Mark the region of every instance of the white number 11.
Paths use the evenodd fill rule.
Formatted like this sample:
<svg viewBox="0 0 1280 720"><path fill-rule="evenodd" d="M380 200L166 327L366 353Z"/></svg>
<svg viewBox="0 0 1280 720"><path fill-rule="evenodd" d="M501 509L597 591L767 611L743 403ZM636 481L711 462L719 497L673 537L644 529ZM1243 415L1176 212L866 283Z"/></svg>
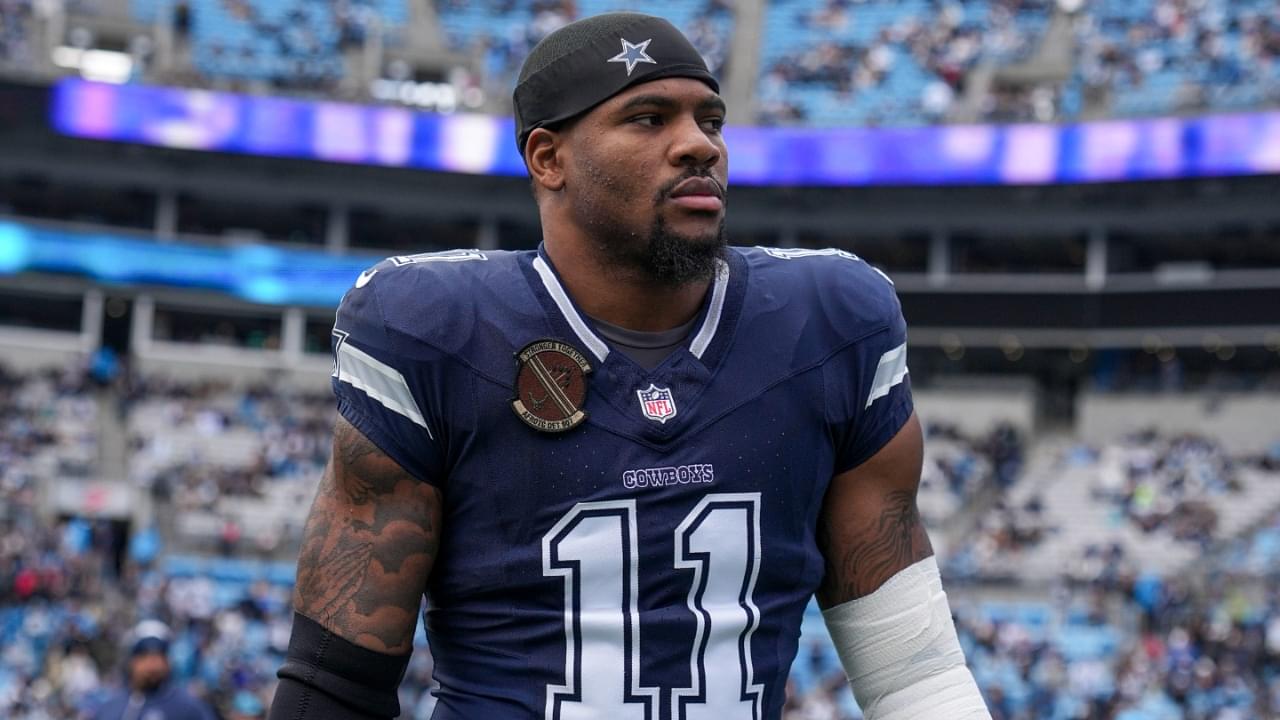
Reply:
<svg viewBox="0 0 1280 720"><path fill-rule="evenodd" d="M564 685L548 685L545 720L658 720L659 688L640 685L639 574L636 501L626 500L578 503L543 536L543 575L563 577L566 650ZM760 618L753 596L761 558L760 493L707 494L674 530L674 567L693 572L687 603L696 620L696 633L690 655L691 686L672 690L672 720L760 720L763 686L755 683L750 644Z"/></svg>

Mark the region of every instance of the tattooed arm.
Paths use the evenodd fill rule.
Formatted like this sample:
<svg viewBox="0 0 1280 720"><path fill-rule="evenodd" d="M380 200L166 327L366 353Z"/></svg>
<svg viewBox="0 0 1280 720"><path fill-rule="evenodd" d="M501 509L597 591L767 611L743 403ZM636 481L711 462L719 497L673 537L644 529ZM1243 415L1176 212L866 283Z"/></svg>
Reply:
<svg viewBox="0 0 1280 720"><path fill-rule="evenodd" d="M834 478L828 490L819 524L818 541L825 558L826 573L817 594L820 605L825 608L871 594L896 573L932 555L933 550L918 513L916 501L923 461L923 442L920 424L914 413L894 438L868 461Z"/></svg>
<svg viewBox="0 0 1280 720"><path fill-rule="evenodd" d="M441 519L441 498L438 489L409 475L348 422L340 417L335 428L333 452L305 526L293 601L296 610L357 645L380 652L397 654L410 651L423 593L437 552Z"/></svg>
<svg viewBox="0 0 1280 720"><path fill-rule="evenodd" d="M398 711L394 693L411 649L421 601L437 552L441 525L441 494L436 488L411 476L343 418L337 419L332 452L304 530L293 601L296 613L289 657L280 673L282 681L272 708L271 720L308 717L393 717ZM336 709L325 704L335 700L347 704Z"/></svg>
<svg viewBox="0 0 1280 720"><path fill-rule="evenodd" d="M825 556L826 574L817 594L824 618L859 705L868 720L990 720L990 715L964 658L929 540L915 505L923 461L922 431L914 413L893 439L866 462L834 478L825 500L818 539Z"/></svg>

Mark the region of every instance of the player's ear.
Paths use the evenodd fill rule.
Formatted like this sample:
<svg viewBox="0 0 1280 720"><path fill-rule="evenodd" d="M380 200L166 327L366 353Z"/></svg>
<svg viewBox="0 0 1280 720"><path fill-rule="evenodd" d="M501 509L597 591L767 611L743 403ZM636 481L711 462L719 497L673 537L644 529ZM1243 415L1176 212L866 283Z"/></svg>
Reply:
<svg viewBox="0 0 1280 720"><path fill-rule="evenodd" d="M544 128L536 128L530 133L525 145L525 157L534 185L555 192L563 189L565 182L563 163L563 134Z"/></svg>

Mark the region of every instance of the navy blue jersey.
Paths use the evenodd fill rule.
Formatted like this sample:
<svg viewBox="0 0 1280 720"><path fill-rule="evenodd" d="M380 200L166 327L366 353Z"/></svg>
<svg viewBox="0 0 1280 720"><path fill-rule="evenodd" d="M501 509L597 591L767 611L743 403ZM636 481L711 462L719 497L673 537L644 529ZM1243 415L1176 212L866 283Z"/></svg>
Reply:
<svg viewBox="0 0 1280 720"><path fill-rule="evenodd" d="M854 256L840 251L731 248L686 343L651 372L609 347L569 297L544 252L457 251L390 258L362 274L336 314L334 386L341 414L412 475L441 489L444 500L442 541L428 587L427 631L440 687L434 719L762 720L779 718L804 610L824 574L824 563L815 541L817 519L830 478L871 458L900 429L912 412L901 311L889 279ZM575 347L589 367L578 425L555 433L536 429L512 409L572 401L565 393L516 391L521 349L541 339ZM559 371L540 366L544 379Z"/></svg>

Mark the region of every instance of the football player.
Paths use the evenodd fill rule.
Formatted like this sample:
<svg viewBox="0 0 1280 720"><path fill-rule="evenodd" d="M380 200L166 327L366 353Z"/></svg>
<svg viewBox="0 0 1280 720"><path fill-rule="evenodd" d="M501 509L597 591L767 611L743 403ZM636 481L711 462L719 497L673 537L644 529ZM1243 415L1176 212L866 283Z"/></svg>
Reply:
<svg viewBox="0 0 1280 720"><path fill-rule="evenodd" d="M923 444L908 385L905 324L889 278L847 252L727 247L724 230L728 155L723 133L726 109L717 83L690 42L666 20L620 12L579 20L546 37L527 57L515 91L516 131L539 207L544 241L535 252L457 251L390 258L362 274L340 305L334 330L333 385L340 413L332 455L306 526L296 585L294 630L271 717L392 718L425 592L426 629L435 662L438 720L762 720L779 718L805 607L816 593L859 704L871 720L964 720L989 717L963 656L916 502Z"/></svg>

